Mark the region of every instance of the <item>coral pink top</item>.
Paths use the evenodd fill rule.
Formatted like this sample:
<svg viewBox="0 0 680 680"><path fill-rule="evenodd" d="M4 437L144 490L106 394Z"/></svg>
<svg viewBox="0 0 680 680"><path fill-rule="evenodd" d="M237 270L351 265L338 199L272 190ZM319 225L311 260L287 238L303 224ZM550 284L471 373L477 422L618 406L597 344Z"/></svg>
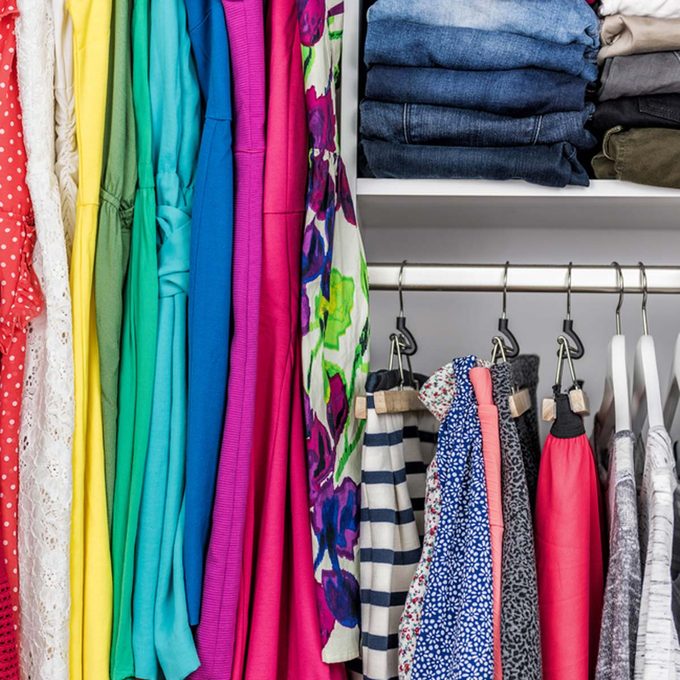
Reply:
<svg viewBox="0 0 680 680"><path fill-rule="evenodd" d="M499 431L498 410L493 401L491 375L488 368L476 367L470 371L470 377L476 397L481 428L490 525L492 562L493 608L494 676L495 680L502 680L501 649L501 587L503 530L500 441Z"/></svg>

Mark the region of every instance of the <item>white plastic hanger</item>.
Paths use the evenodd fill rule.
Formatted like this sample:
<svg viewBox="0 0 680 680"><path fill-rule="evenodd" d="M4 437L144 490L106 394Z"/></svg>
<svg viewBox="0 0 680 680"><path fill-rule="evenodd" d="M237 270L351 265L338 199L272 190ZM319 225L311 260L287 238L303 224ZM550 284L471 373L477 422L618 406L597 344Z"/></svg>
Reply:
<svg viewBox="0 0 680 680"><path fill-rule="evenodd" d="M619 432L631 429L630 401L628 387L628 377L625 336L621 333L621 309L623 301L624 289L623 277L620 265L614 261L612 265L616 267L619 290L619 298L616 310L616 334L611 339L608 350L607 372L605 378L603 398L598 414L598 419L602 427L602 435L608 438L612 431Z"/></svg>
<svg viewBox="0 0 680 680"><path fill-rule="evenodd" d="M643 295L642 306L643 328L643 334L639 340L636 348L632 400L632 429L637 434L641 432L646 418L650 428L664 426L664 418L654 340L649 331L646 306L647 302L647 280L644 265L639 262Z"/></svg>
<svg viewBox="0 0 680 680"><path fill-rule="evenodd" d="M680 336L679 334L675 345L672 369L671 378L666 399L664 406L664 422L667 430L670 431L677 412L678 405L680 402Z"/></svg>

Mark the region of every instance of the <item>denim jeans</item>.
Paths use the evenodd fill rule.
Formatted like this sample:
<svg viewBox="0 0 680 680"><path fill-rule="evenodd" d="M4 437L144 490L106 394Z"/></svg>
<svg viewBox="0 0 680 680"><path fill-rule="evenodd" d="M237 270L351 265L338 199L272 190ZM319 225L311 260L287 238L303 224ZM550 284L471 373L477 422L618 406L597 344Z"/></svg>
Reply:
<svg viewBox="0 0 680 680"><path fill-rule="evenodd" d="M601 85L598 95L601 101L629 96L661 94L680 94L680 51L670 51L615 57L605 61L601 79Z"/></svg>
<svg viewBox="0 0 680 680"><path fill-rule="evenodd" d="M650 127L680 129L680 95L658 95L620 98L599 103L588 127L595 132L602 135L608 130L619 125L625 128L641 128Z"/></svg>
<svg viewBox="0 0 680 680"><path fill-rule="evenodd" d="M368 13L369 21L382 19L405 20L425 24L474 28L490 31L504 31L532 37L542 40L566 44L573 42L596 48L599 44L599 29L597 16L586 3L572 0L482 0L377 0L370 8Z"/></svg>
<svg viewBox="0 0 680 680"><path fill-rule="evenodd" d="M461 71L433 68L374 66L367 73L366 96L370 99L400 103L416 103L451 106L516 116L529 115L560 111L581 111L584 106L586 83L584 79L558 72L531 68L500 71Z"/></svg>
<svg viewBox="0 0 680 680"><path fill-rule="evenodd" d="M587 148L593 146L596 140L584 127L596 107L590 103L581 111L552 113L518 118L458 108L416 104L401 104L364 100L360 108L360 131L362 137L407 144L422 144L458 146L506 146L543 145L566 141L578 147Z"/></svg>
<svg viewBox="0 0 680 680"><path fill-rule="evenodd" d="M414 66L450 68L460 70L500 70L533 67L564 72L593 81L597 78L596 52L577 43L563 45L516 34L467 28L432 26L403 21L389 20L369 21L365 47L364 59L368 65Z"/></svg>
<svg viewBox="0 0 680 680"><path fill-rule="evenodd" d="M574 147L565 142L552 145L508 147L459 147L408 145L380 141L362 140L361 146L368 172L372 176L382 178L415 179L489 179L494 180L521 179L538 184L557 187L573 184L585 186L589 184L588 175L577 159Z"/></svg>
<svg viewBox="0 0 680 680"><path fill-rule="evenodd" d="M596 177L603 179L616 179L649 185L674 188L680 188L680 165L678 161L680 154L680 130L649 128L626 130L619 126L608 131L605 137L602 152L593 158L592 164Z"/></svg>

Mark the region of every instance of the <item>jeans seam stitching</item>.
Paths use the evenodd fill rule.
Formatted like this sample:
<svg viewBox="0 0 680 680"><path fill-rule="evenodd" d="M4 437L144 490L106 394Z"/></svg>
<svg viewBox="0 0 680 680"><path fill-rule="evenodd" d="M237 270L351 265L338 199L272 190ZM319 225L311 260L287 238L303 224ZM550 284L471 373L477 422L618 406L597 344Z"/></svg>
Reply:
<svg viewBox="0 0 680 680"><path fill-rule="evenodd" d="M535 145L538 143L539 136L542 124L543 116L542 114L537 117L532 144Z"/></svg>
<svg viewBox="0 0 680 680"><path fill-rule="evenodd" d="M409 104L405 102L404 106L402 118L404 140L406 144L410 144L409 136L408 132L409 118Z"/></svg>

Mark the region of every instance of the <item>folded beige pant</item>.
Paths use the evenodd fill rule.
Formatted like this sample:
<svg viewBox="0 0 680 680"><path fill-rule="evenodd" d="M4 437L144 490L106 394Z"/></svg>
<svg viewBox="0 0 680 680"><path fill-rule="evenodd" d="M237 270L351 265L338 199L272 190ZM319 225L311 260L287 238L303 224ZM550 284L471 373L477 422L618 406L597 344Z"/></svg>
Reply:
<svg viewBox="0 0 680 680"><path fill-rule="evenodd" d="M625 16L618 14L605 17L601 29L601 40L602 46L598 54L598 62L602 63L605 59L616 56L655 52L676 50L680 49L680 19L662 19L650 17L634 16Z"/></svg>

